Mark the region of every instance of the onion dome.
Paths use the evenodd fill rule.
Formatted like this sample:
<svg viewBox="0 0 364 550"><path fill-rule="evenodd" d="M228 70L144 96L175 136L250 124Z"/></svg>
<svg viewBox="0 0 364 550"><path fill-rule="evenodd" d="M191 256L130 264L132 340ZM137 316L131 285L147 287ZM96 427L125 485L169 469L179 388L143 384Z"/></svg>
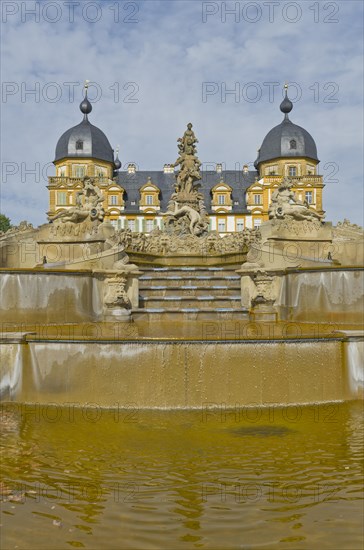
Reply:
<svg viewBox="0 0 364 550"><path fill-rule="evenodd" d="M295 124L289 119L288 114L293 110L293 104L289 99L287 93L288 86L285 84L285 97L280 106L280 110L285 115L283 121L272 129L268 133L264 139L258 153L258 157L254 164L257 169L260 163L279 158L300 157L306 157L318 162L317 150L315 142L311 135L303 128Z"/></svg>
<svg viewBox="0 0 364 550"><path fill-rule="evenodd" d="M120 161L118 156L119 150L119 145L116 149L116 156L114 162L114 166L116 170L118 170L120 169L122 165L121 161Z"/></svg>

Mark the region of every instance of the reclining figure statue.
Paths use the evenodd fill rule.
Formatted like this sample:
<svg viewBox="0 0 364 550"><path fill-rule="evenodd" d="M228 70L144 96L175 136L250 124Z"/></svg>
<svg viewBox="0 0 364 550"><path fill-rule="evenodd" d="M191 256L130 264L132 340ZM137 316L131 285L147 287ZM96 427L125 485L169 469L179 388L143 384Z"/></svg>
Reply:
<svg viewBox="0 0 364 550"><path fill-rule="evenodd" d="M321 220L324 218L324 214L320 214L316 211L310 208L307 201L303 202L297 199L292 189L293 181L286 177L282 181L278 188L272 195L271 203L268 211L269 219L282 219L286 217L290 217L298 221L307 220Z"/></svg>
<svg viewBox="0 0 364 550"><path fill-rule="evenodd" d="M88 218L92 221L96 220L103 221L105 213L102 204L104 200L104 196L98 187L92 180L91 178L86 176L83 180L83 188L76 193L76 206L60 212L54 216L49 218L49 221L52 222L60 218L62 222L80 223Z"/></svg>

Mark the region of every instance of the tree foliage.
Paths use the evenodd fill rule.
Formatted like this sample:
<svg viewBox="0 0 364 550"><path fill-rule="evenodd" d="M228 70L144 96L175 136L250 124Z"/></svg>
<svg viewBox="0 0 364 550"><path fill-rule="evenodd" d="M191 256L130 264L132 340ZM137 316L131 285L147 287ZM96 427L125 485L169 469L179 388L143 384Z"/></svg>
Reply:
<svg viewBox="0 0 364 550"><path fill-rule="evenodd" d="M0 213L0 232L5 232L11 227L11 223L9 218L3 214Z"/></svg>

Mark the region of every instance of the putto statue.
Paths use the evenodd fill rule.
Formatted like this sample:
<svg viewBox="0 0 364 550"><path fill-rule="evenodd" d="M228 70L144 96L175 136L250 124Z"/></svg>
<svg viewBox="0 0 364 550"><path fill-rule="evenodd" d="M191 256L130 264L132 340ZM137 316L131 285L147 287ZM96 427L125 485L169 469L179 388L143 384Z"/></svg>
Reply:
<svg viewBox="0 0 364 550"><path fill-rule="evenodd" d="M196 154L197 150L195 145L198 141L192 128L192 123L188 123L187 128L182 138L177 139L179 152L179 156L176 161L171 167L181 166L176 178L175 191L172 195L168 207L167 212L162 214L166 219L166 231L179 236L191 234L197 236L202 236L207 232L208 228L207 212L204 203L203 194L199 192L200 184L199 182L202 178L200 170L201 163Z"/></svg>
<svg viewBox="0 0 364 550"><path fill-rule="evenodd" d="M76 193L76 206L64 211L60 212L54 216L49 218L50 223L60 219L63 223L70 222L77 224L86 220L102 222L105 214L103 206L104 196L92 178L87 176L83 178L83 186L81 190Z"/></svg>
<svg viewBox="0 0 364 550"><path fill-rule="evenodd" d="M308 220L310 221L317 220L321 221L324 217L324 214L320 214L314 210L309 208L307 201L302 202L296 198L295 194L292 190L293 183L291 179L287 177L284 177L277 190L273 192L270 206L268 211L270 219L283 219L288 217L298 221Z"/></svg>

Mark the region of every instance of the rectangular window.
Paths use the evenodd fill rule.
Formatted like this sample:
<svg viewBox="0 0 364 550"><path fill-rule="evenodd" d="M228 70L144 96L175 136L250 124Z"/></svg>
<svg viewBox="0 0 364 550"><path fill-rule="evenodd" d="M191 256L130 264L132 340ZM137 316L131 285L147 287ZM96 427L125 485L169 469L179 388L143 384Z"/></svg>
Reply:
<svg viewBox="0 0 364 550"><path fill-rule="evenodd" d="M290 166L289 169L289 176L296 176L297 174L297 168L294 166Z"/></svg>
<svg viewBox="0 0 364 550"><path fill-rule="evenodd" d="M148 219L147 218L145 228L146 226L146 232L150 232L153 231L154 227L154 220L152 219Z"/></svg>
<svg viewBox="0 0 364 550"><path fill-rule="evenodd" d="M60 205L67 205L67 193L65 192L58 192L57 195L57 204Z"/></svg>
<svg viewBox="0 0 364 550"><path fill-rule="evenodd" d="M218 232L226 232L226 221L223 219L218 219Z"/></svg>
<svg viewBox="0 0 364 550"><path fill-rule="evenodd" d="M236 223L236 229L239 233L239 231L243 231L244 229L244 219L238 219Z"/></svg>
<svg viewBox="0 0 364 550"><path fill-rule="evenodd" d="M260 205L261 203L261 195L259 194L254 194L254 204L256 205Z"/></svg>
<svg viewBox="0 0 364 550"><path fill-rule="evenodd" d="M308 204L312 204L313 202L313 196L312 191L306 191L305 194L305 198Z"/></svg>
<svg viewBox="0 0 364 550"><path fill-rule="evenodd" d="M106 170L104 168L100 167L96 167L95 172L96 170L96 176L101 178L106 177Z"/></svg>
<svg viewBox="0 0 364 550"><path fill-rule="evenodd" d="M81 178L85 176L85 171L86 173L85 166L79 165L74 165L73 167L73 171L74 177L76 177Z"/></svg>
<svg viewBox="0 0 364 550"><path fill-rule="evenodd" d="M225 195L218 195L218 204L220 205L224 205L225 203Z"/></svg>
<svg viewBox="0 0 364 550"><path fill-rule="evenodd" d="M109 198L109 205L117 205L118 203L118 196L116 195L110 195Z"/></svg>
<svg viewBox="0 0 364 550"><path fill-rule="evenodd" d="M153 205L153 195L146 195L146 204L149 205Z"/></svg>
<svg viewBox="0 0 364 550"><path fill-rule="evenodd" d="M135 231L135 219L129 219L128 222L128 229L132 230L130 231Z"/></svg>
<svg viewBox="0 0 364 550"><path fill-rule="evenodd" d="M118 220L111 220L111 224L116 230L118 226Z"/></svg>
<svg viewBox="0 0 364 550"><path fill-rule="evenodd" d="M315 175L315 167L312 165L307 165L307 175Z"/></svg>
<svg viewBox="0 0 364 550"><path fill-rule="evenodd" d="M262 220L260 219L254 219L254 227L259 227L261 224Z"/></svg>
<svg viewBox="0 0 364 550"><path fill-rule="evenodd" d="M59 168L59 176L61 177L65 177L66 175L66 166L63 166Z"/></svg>
<svg viewBox="0 0 364 550"><path fill-rule="evenodd" d="M277 175L278 170L278 166L277 165L273 165L273 166L266 167L265 172L266 175L272 176Z"/></svg>

